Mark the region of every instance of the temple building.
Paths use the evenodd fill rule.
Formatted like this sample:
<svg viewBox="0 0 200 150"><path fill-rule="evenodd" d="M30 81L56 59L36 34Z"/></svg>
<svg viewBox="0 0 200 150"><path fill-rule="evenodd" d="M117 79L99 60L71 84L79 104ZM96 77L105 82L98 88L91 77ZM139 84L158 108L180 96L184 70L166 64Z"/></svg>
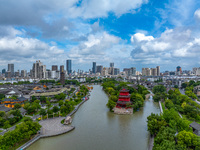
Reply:
<svg viewBox="0 0 200 150"><path fill-rule="evenodd" d="M129 90L125 89L121 89L123 90L120 90L119 99L118 99L116 107L119 108L126 108L127 104L131 104L130 99L130 97Z"/></svg>
<svg viewBox="0 0 200 150"><path fill-rule="evenodd" d="M4 104L4 106L10 108L14 108L14 105L18 103L19 104L23 107L24 107L24 104L27 100L28 102L28 99L23 97L19 97L21 98L13 99L9 98L5 98L1 103L2 104Z"/></svg>

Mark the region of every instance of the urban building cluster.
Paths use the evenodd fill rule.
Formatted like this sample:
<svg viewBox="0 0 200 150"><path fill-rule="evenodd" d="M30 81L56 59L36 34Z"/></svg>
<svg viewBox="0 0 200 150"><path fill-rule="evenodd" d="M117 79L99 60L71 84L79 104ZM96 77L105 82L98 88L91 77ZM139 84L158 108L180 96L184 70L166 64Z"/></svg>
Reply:
<svg viewBox="0 0 200 150"><path fill-rule="evenodd" d="M192 71L188 70L184 70L179 66L177 66L175 71L170 71L160 72L160 66L156 66L155 68L142 68L142 71L137 71L135 67L128 68L124 68L122 72L120 69L115 67L113 62L110 63L109 67L105 67L102 65L97 65L97 63L96 62L92 62L92 68L88 70L90 71L85 71L78 69L78 71L73 71L72 68L72 60L66 60L66 69L64 65L59 66L57 65L53 65L52 64L51 69L47 69L45 65L39 60L34 63L33 64L32 68L29 72L26 70L21 70L15 71L14 66L14 64L8 64L8 68L6 69L2 69L2 71L0 74L0 80L9 80L14 78L17 79L56 79L60 80L63 85L65 81L65 78L70 77L77 77L98 76L114 76L131 77L129 78L136 76L161 76L182 75L200 75L200 67L198 68L193 68L193 70Z"/></svg>

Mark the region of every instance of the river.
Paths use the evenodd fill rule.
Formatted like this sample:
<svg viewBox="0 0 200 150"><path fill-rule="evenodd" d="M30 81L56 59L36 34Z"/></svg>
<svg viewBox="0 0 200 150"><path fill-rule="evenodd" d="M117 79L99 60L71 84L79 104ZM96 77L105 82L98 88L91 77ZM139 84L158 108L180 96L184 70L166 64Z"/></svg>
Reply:
<svg viewBox="0 0 200 150"><path fill-rule="evenodd" d="M158 104L153 102L152 98L146 100L144 106L141 110L137 112L132 115L117 115L109 111L109 110L106 106L107 100L108 102L108 97L102 89L101 85L94 85L94 88L91 93L90 100L83 104L73 117L73 121L72 125L76 127L72 132L64 134L59 136L48 138L41 139L29 147L28 150L147 150L148 146L149 136L147 129L147 117L152 113L160 113Z"/></svg>

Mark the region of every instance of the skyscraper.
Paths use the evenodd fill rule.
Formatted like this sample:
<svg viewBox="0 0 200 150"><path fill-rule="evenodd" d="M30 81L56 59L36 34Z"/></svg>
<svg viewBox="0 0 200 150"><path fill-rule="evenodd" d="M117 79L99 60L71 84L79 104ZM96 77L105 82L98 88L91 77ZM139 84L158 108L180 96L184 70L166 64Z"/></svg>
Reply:
<svg viewBox="0 0 200 150"><path fill-rule="evenodd" d="M160 66L155 67L157 68L157 76L160 76Z"/></svg>
<svg viewBox="0 0 200 150"><path fill-rule="evenodd" d="M183 74L182 73L182 68L179 66L177 66L176 71L177 75Z"/></svg>
<svg viewBox="0 0 200 150"><path fill-rule="evenodd" d="M103 70L103 66L101 65L99 66L97 66L97 71L95 72L102 74Z"/></svg>
<svg viewBox="0 0 200 150"><path fill-rule="evenodd" d="M60 68L60 72L64 72L64 65L61 65Z"/></svg>
<svg viewBox="0 0 200 150"><path fill-rule="evenodd" d="M52 71L58 71L58 66L56 65L52 65Z"/></svg>
<svg viewBox="0 0 200 150"><path fill-rule="evenodd" d="M110 67L114 67L114 62L111 62L110 65Z"/></svg>
<svg viewBox="0 0 200 150"><path fill-rule="evenodd" d="M93 62L92 74L93 72L95 74L97 69L96 66L96 62Z"/></svg>
<svg viewBox="0 0 200 150"><path fill-rule="evenodd" d="M8 72L11 72L11 77L14 77L14 64L8 64Z"/></svg>
<svg viewBox="0 0 200 150"><path fill-rule="evenodd" d="M68 75L72 73L72 67L71 60L66 60L66 68Z"/></svg>
<svg viewBox="0 0 200 150"><path fill-rule="evenodd" d="M2 74L5 74L6 73L6 69L2 69Z"/></svg>
<svg viewBox="0 0 200 150"><path fill-rule="evenodd" d="M60 82L63 86L65 83L65 73L64 72L60 72Z"/></svg>
<svg viewBox="0 0 200 150"><path fill-rule="evenodd" d="M37 62L33 64L33 67L31 71L31 77L36 78L40 78L38 79L45 78L46 78L46 65L43 65L41 61L40 63L40 59L39 61L35 61Z"/></svg>

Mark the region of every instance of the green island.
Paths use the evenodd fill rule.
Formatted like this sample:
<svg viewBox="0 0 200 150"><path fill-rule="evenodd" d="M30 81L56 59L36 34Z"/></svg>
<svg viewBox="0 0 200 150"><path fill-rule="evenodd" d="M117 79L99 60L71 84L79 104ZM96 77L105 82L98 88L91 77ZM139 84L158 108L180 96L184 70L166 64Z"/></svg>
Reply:
<svg viewBox="0 0 200 150"><path fill-rule="evenodd" d="M108 99L107 107L111 110L109 111L113 111L113 109L116 105L116 103L118 100L119 95L120 91L123 88L127 88L125 89L129 90L130 95L130 99L132 104L128 104L126 107L128 108L129 107L133 108L134 112L135 111L139 110L139 108L143 107L145 98L146 98L145 95L150 93L144 86L140 85L134 85L127 82L120 82L113 79L107 79L103 81L102 85L103 89L107 94L109 97L109 101ZM134 86L135 88L132 87Z"/></svg>

